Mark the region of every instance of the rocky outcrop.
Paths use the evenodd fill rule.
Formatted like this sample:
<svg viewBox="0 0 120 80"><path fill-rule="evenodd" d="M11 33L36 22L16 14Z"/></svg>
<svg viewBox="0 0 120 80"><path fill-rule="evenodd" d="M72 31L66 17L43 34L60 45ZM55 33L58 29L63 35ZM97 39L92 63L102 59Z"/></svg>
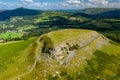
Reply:
<svg viewBox="0 0 120 80"><path fill-rule="evenodd" d="M55 60L60 61L62 60L61 64L66 63L64 64L68 63L69 60L73 58L76 53L77 53L78 49L83 48L87 46L94 41L99 38L101 40L97 41L96 45L96 49L99 48L103 47L101 46L103 45L107 43L108 43L109 40L102 35L94 31L91 31L91 32L80 34L82 35L79 35L76 37L69 39L68 39L64 41L60 44L56 46L55 47L51 39L46 35L42 36L40 39L41 42L43 43L42 52L43 55L48 55L47 57L51 55L53 55L55 59Z"/></svg>
<svg viewBox="0 0 120 80"><path fill-rule="evenodd" d="M59 61L63 59L63 62L62 60L61 64L66 63L64 64L68 63L69 60L72 59L77 52L78 49L82 48L87 46L95 40L99 38L103 39L97 42L97 46L96 49L101 47L103 45L107 43L108 43L109 40L102 35L98 33L93 31L94 32L85 33L79 36L65 41L59 45L55 47L54 52L53 50L53 54L57 57L55 58ZM59 55L65 54L66 53L69 55L65 56L61 56Z"/></svg>
<svg viewBox="0 0 120 80"><path fill-rule="evenodd" d="M55 54L61 54L65 51L62 49L66 49L69 50L70 47L74 46L83 47L87 45L94 40L99 37L100 37L100 34L99 34L95 32L88 32L90 33L85 33L79 36L65 41L61 44L55 47L54 55Z"/></svg>
<svg viewBox="0 0 120 80"><path fill-rule="evenodd" d="M53 50L54 50L54 46L52 41L51 40L47 35L43 35L40 39L39 41L43 44L41 45L43 45L41 51L42 49L41 53L42 51L42 55L46 55L47 57L48 54L51 55Z"/></svg>

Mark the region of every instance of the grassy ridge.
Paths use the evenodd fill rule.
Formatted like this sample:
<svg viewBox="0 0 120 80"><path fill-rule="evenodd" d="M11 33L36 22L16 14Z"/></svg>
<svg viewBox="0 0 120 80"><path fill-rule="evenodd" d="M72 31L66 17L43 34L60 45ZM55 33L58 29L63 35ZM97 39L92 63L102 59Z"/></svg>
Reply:
<svg viewBox="0 0 120 80"><path fill-rule="evenodd" d="M5 55L5 57L8 56L10 57L11 56L15 55L15 51L16 52L23 50L31 43L36 39L31 39L27 41L26 41L12 42L14 43L2 44L0 46L0 58L4 57Z"/></svg>
<svg viewBox="0 0 120 80"><path fill-rule="evenodd" d="M23 50L30 44L37 39L35 38L31 38L33 39L29 39L28 41L23 41L15 42L4 44L0 44L0 67L1 65L0 69L0 73L4 71L6 68L7 70L7 68L9 64L13 64L16 60L13 59L15 58L20 55L21 55L21 51Z"/></svg>
<svg viewBox="0 0 120 80"><path fill-rule="evenodd" d="M99 80L97 79L104 80L110 80L117 79L119 80L119 73L120 67L119 69L120 50L120 46L112 44L108 44L104 46L99 49L97 49L97 43L103 39L101 37L95 40L90 44L85 47L81 48L77 51L77 53L74 57L69 63L70 64L65 65L61 65L56 62L57 61L53 59L47 60L49 59L40 60L37 64L34 70L29 74L21 78L21 79L25 80L34 79L38 79L46 80L44 79L53 80ZM55 32L49 33L52 34L54 33L55 36L50 39L54 38L54 40L59 40L59 38L56 38L58 34L65 35L64 33L64 29L63 31L59 31L63 33ZM71 36L63 36L63 39L60 40L63 41L65 40L72 37L72 33ZM72 32L72 30L70 31L65 30L65 33L68 34L70 34L66 32ZM76 32L74 33L77 33L77 29ZM78 32L79 34L79 29ZM112 67L114 68L111 68Z"/></svg>
<svg viewBox="0 0 120 80"><path fill-rule="evenodd" d="M77 29L79 30L75 29L65 29L67 30L54 31L49 33L48 36L49 37L50 37L54 45L55 45L59 44L67 39L73 38L77 36L91 31L92 30L87 30Z"/></svg>
<svg viewBox="0 0 120 80"><path fill-rule="evenodd" d="M46 58L39 58L39 59L36 64L32 71L28 74L24 76L20 77L18 76L25 73L29 71L33 65L37 55L37 57L40 57L41 55L41 49L45 46L41 44L45 43L40 40L37 40L37 42L35 42L36 38L30 39L27 41L22 41L13 43L5 44L1 44L0 46L0 50L4 50L0 52L0 77L1 80L14 80L18 78L18 79L25 80L47 80L45 79L52 80L99 80L97 79L104 80L112 80L114 79L119 80L119 75L120 67L119 69L120 50L120 46L110 43L107 44L98 48L100 46L97 44L104 40L103 37L100 37L94 40L89 44L88 45L78 49L74 57L70 60L68 64L64 65L61 65L60 62L55 59L51 58L50 59ZM54 45L60 44L66 40L68 40L72 38L78 37L78 36L88 32L88 35L86 36L81 36L86 39L88 39L85 37L89 37L89 32L92 32L89 30L82 30L70 29L66 29L68 30L63 30L52 32L49 33L42 36L42 37L46 35L47 35L47 39L46 37L42 38L45 42L51 43L51 41L54 43ZM11 48L7 50L9 51L5 51L4 49ZM11 51L15 46L16 48ZM49 45L48 43L48 49L50 44ZM50 42L49 39L51 40Z"/></svg>

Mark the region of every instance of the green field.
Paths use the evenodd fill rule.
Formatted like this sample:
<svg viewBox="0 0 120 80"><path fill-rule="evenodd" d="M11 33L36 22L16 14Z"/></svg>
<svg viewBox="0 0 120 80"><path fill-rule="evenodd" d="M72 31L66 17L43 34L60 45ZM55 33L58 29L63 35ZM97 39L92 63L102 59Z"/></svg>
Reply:
<svg viewBox="0 0 120 80"><path fill-rule="evenodd" d="M37 28L39 27L31 25L25 25L27 26L23 26L16 29L21 30L27 30Z"/></svg>
<svg viewBox="0 0 120 80"><path fill-rule="evenodd" d="M23 61L27 55L31 52L32 53L33 52L33 48L29 46L31 44L36 41L36 38L32 38L26 41L11 42L5 43L1 43L0 46L0 75L5 75L9 75L10 77L11 73L15 75L16 74L18 74L18 72L15 73L14 72L14 71L16 68L17 67L21 66L21 71L23 69L23 67L21 65L23 64L20 62L25 62ZM5 78L1 78L1 76L0 77L0 79L5 80ZM19 70L19 72L20 73L23 71L20 72ZM7 72L5 71L8 70ZM26 64L27 66L27 63Z"/></svg>
<svg viewBox="0 0 120 80"><path fill-rule="evenodd" d="M21 38L22 37L24 33L12 32L8 32L4 33L1 33L0 36L1 39L8 39L17 38Z"/></svg>
<svg viewBox="0 0 120 80"><path fill-rule="evenodd" d="M54 31L49 33L48 35L49 39L50 37L51 39L54 44L55 45L59 44L65 40L68 39L73 38L81 34L83 34L89 32L90 32L90 30L86 30L78 29L79 30L75 29L70 29L72 30L67 29L66 30ZM67 35L66 36L66 34L67 34Z"/></svg>

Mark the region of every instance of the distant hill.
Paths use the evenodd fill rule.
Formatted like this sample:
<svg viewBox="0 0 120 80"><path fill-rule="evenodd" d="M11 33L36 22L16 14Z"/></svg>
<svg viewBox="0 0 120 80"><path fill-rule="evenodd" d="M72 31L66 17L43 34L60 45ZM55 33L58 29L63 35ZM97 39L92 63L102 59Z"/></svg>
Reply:
<svg viewBox="0 0 120 80"><path fill-rule="evenodd" d="M111 10L113 11L109 11L96 14L91 15L91 17L96 18L113 18L120 19L120 10Z"/></svg>
<svg viewBox="0 0 120 80"><path fill-rule="evenodd" d="M79 11L82 12L83 12L87 14L96 14L105 12L110 11L116 10L120 10L119 8L87 8Z"/></svg>
<svg viewBox="0 0 120 80"><path fill-rule="evenodd" d="M7 10L0 13L0 20L5 20L11 18L9 17L20 16L27 16L40 14L42 12L39 10L35 10L23 8L21 8L23 7L12 10Z"/></svg>
<svg viewBox="0 0 120 80"><path fill-rule="evenodd" d="M54 11L62 12L73 13L76 17L78 15L83 17L96 19L97 18L109 18L120 19L120 9L114 8L86 8L88 9L80 10L51 10ZM12 10L4 10L6 11L0 10L0 21L6 20L10 18L10 17L19 16L30 16L39 14L43 11L39 10L37 10L22 8L23 7Z"/></svg>
<svg viewBox="0 0 120 80"><path fill-rule="evenodd" d="M114 8L87 8L89 9L85 9L75 13L75 15L79 15L84 17L96 19L97 18L109 18L120 19L120 9Z"/></svg>
<svg viewBox="0 0 120 80"><path fill-rule="evenodd" d="M68 12L72 13L79 12L79 10L75 9L77 10L68 10L70 9L66 10L68 9L65 9L61 10L54 10L57 11L64 12Z"/></svg>
<svg viewBox="0 0 120 80"><path fill-rule="evenodd" d="M5 10L0 10L0 12L3 12Z"/></svg>

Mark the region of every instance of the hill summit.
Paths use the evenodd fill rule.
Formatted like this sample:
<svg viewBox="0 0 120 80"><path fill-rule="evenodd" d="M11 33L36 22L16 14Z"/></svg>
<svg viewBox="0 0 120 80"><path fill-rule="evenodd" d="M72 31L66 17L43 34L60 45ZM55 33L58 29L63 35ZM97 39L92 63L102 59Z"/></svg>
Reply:
<svg viewBox="0 0 120 80"><path fill-rule="evenodd" d="M37 38L30 39L26 41L15 42L6 44L0 44L0 61L1 59L0 64L1 65L0 70L0 79L3 80L17 80L15 79L22 80L47 80L45 79L52 80L57 80L55 79L62 80L85 80L83 79L89 80L87 79L94 80L101 79L105 80L116 79L120 79L119 74L120 66L119 68L120 50L120 46L115 44L115 42L111 41L102 35L98 33L95 31L79 29L66 29L64 30L54 31L43 35L36 39ZM10 48L15 47L15 52L12 52ZM5 47L5 49L8 49L7 52L2 48ZM25 46L24 48L19 46L20 45ZM6 53L8 53L9 51L10 55ZM4 53L4 54L1 53L5 52ZM5 61L8 60L10 61Z"/></svg>
<svg viewBox="0 0 120 80"><path fill-rule="evenodd" d="M8 10L1 12L0 13L0 20L5 20L11 18L9 17L22 16L27 16L40 14L42 12L39 10L28 9L26 8L21 7L13 10Z"/></svg>

